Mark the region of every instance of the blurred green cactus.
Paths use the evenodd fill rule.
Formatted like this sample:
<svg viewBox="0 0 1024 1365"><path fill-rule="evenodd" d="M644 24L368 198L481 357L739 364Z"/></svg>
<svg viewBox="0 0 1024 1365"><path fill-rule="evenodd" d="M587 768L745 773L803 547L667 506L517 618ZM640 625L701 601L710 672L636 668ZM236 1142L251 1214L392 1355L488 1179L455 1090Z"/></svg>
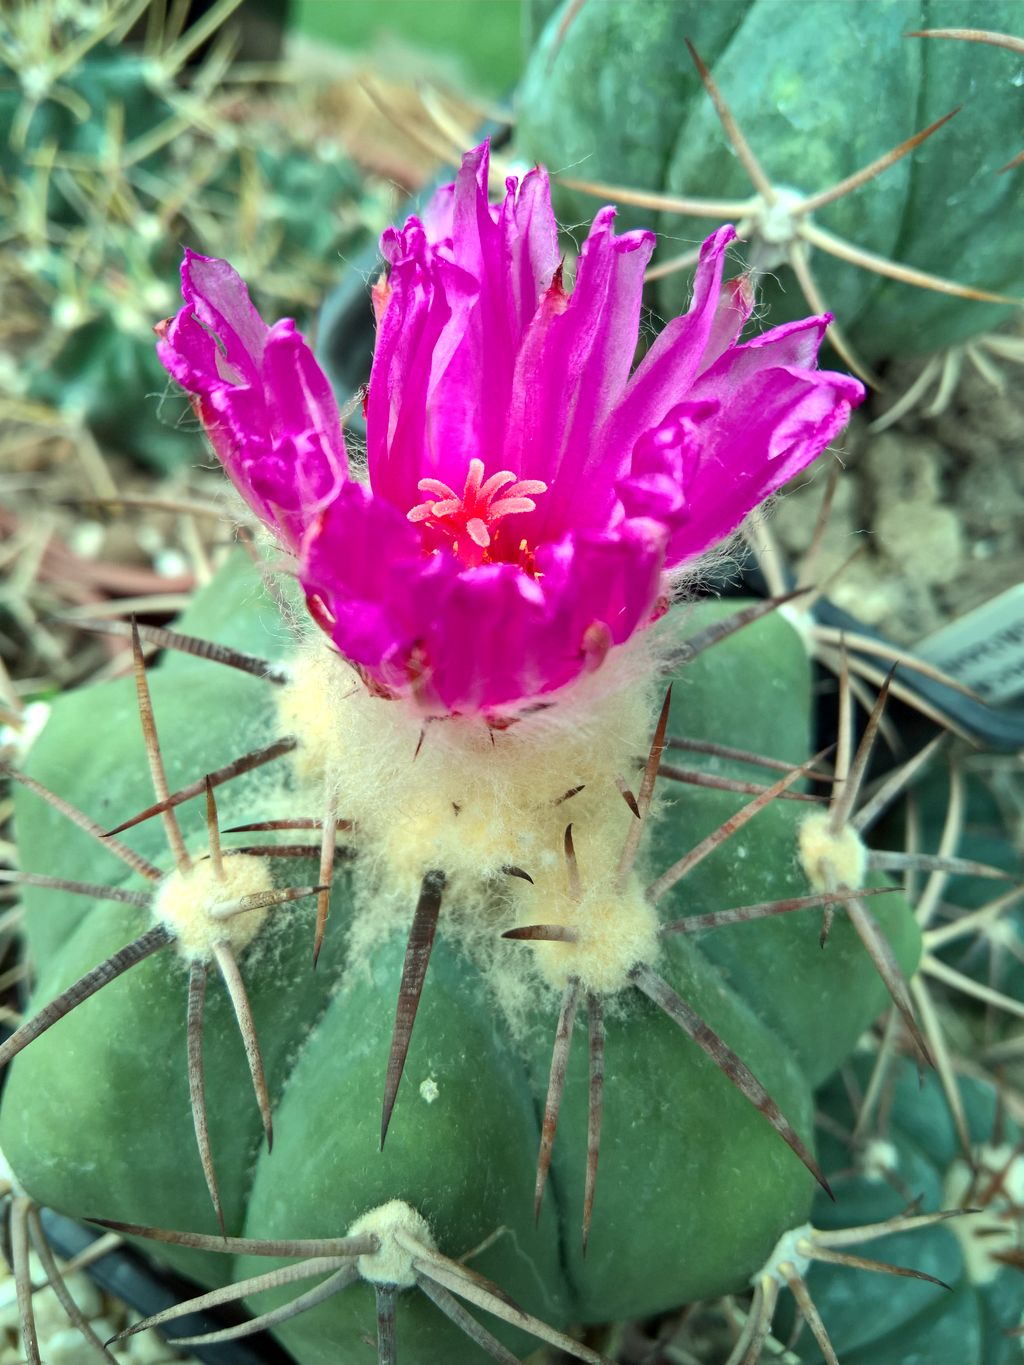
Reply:
<svg viewBox="0 0 1024 1365"><path fill-rule="evenodd" d="M388 218L388 192L367 188L336 142L321 134L299 91L272 103L230 66L232 34L223 29L198 68L184 67L194 50L238 5L224 0L199 24L178 36L162 25L154 5L146 43L128 46L123 35L144 7L124 0L65 6L51 27L40 20L44 11L26 4L0 18L0 211L8 227L0 253L0 285L13 305L3 324L19 356L0 373L0 391L6 416L52 425L86 426L107 446L164 468L197 455L195 428L187 403L169 388L152 346L152 319L173 311L177 299L171 283L182 244L229 251L245 268L266 311L307 318L350 254L371 239Z"/></svg>
<svg viewBox="0 0 1024 1365"><path fill-rule="evenodd" d="M1009 1365L1022 1359L1022 1342L1013 1332L1021 1325L1019 1207L1024 1178L1020 1131L994 1086L965 1077L960 1080L970 1139L970 1162L961 1145L936 1077L919 1078L906 1060L895 1068L883 1087L884 1118L878 1135L866 1146L847 1145L839 1135L845 1127L851 1134L857 1117L850 1096L870 1081L871 1067L859 1058L844 1083L834 1079L819 1099L835 1124L820 1144L829 1168L846 1172L836 1183L837 1205L818 1199L812 1216L822 1229L860 1223L873 1224L897 1217L906 1211L909 1193L925 1209L970 1210L949 1221L892 1236L877 1248L866 1244L863 1253L939 1277L949 1288L938 1295L929 1285L900 1279L901 1292L893 1293L893 1281L881 1275L851 1273L837 1266L817 1265L809 1278L817 1306L828 1323L833 1345L845 1365L917 1359L966 1365ZM820 1365L822 1356L806 1341L799 1356L808 1365Z"/></svg>
<svg viewBox="0 0 1024 1365"><path fill-rule="evenodd" d="M713 5L687 0L654 0L640 7L625 0L579 5L567 0L561 6L535 5L535 32L546 18L518 98L517 151L578 180L629 186L653 196L646 210L622 208L624 222L647 225L658 196L680 196L679 211L663 211L658 233L684 247L700 241L705 230L684 201L708 200L715 220L735 216L773 322L826 307L840 317L850 353L874 362L953 347L1011 317L1024 286L1013 230L1021 215L1024 179L1001 171L1017 149L1022 110L1018 55L971 43L920 41L910 31L955 25L1013 32L1021 16L1015 4L932 0L883 0L867 5L826 0L781 7L773 0L729 0ZM722 125L685 45L688 40L703 60L769 183L760 185ZM849 185L834 199L823 195L945 115L962 106L948 126L859 186ZM667 273L651 290L657 311L671 317L683 292L685 273ZM555 197L565 221L590 219L595 197L563 185ZM949 281L1011 299L986 302L949 292ZM807 212L799 201L823 198Z"/></svg>
<svg viewBox="0 0 1024 1365"><path fill-rule="evenodd" d="M826 952L818 948L818 909L771 915L698 934L666 932L656 958L602 997L607 1030L599 1176L585 1255L579 1237L593 1110L585 1042L570 1055L546 1195L535 1226L529 1205L559 996L529 964L530 943L508 943L483 956L456 919L442 919L386 1146L379 1152L379 1098L407 931L401 923L374 923L372 866L357 861L335 869L332 912L316 974L309 974L312 898L273 909L253 943L239 952L273 1107L276 1141L270 1154L224 991L209 988L204 1050L210 1141L226 1230L254 1239L339 1238L367 1211L401 1199L424 1217L440 1251L452 1258L485 1244L470 1264L531 1313L559 1325L643 1315L743 1286L785 1230L806 1221L814 1182L779 1133L810 1141L812 1088L843 1059L887 997L847 917L838 917ZM192 1128L185 1032L189 971L172 946L123 974L30 1044L11 1068L0 1125L2 1149L33 1198L74 1214L201 1232L217 1229ZM807 759L811 678L802 640L782 618L767 616L715 644L685 665L676 683L669 727L698 748L685 761L708 786L679 782L653 822L641 858L645 874L661 874L764 789L763 772L746 759L698 752L715 740L765 756L788 775ZM280 735L273 682L184 654L171 654L151 673L153 704L172 791ZM151 802L140 736L121 719L133 701L125 680L64 695L31 754L27 774L109 827ZM729 908L814 894L797 854L807 800L773 800L673 886L657 906L664 924ZM40 973L34 1003L42 1006L153 923L140 904L102 904L65 890L25 885L27 941ZM16 790L22 868L146 897L146 881L24 784ZM239 561L204 593L182 621L183 630L277 660L283 632L247 561ZM321 814L323 788L309 781L300 748L291 766L279 761L217 786L220 827ZM339 1344L356 1354L372 1324L372 1301L358 1287L277 1328L300 1365L336 1359ZM403 1361L476 1360L422 1295L398 1295ZM238 853L258 837L294 844L299 834L223 834L225 864L265 860L277 885L316 888L317 860ZM210 1286L266 1269L267 1264L162 1245L167 1260ZM735 1056L715 1063L650 996L652 980L673 991ZM913 916L898 894L871 898L905 971L913 970L920 942ZM517 910L500 887L472 910L498 934L503 925L555 913L525 899ZM174 884L158 821L146 821L121 837L165 877L156 894ZM207 836L200 803L180 807L185 843L202 869ZM688 636L728 615L711 603L689 613ZM739 1091L747 1067L769 1092L768 1106ZM634 818L614 788L611 797L627 825Z"/></svg>

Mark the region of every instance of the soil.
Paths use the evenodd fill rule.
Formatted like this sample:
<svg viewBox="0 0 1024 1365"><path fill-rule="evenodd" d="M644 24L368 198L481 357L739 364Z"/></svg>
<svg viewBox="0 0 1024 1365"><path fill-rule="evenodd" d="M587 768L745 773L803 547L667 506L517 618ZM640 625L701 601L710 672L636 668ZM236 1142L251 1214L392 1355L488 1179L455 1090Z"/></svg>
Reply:
<svg viewBox="0 0 1024 1365"><path fill-rule="evenodd" d="M886 431L871 429L921 373L925 360L889 367L885 392L872 395L837 445L835 457L842 467L814 579L819 583L838 573L827 592L836 603L900 644L911 644L1024 579L1024 395L1019 366L1010 361L997 362L1004 387L1001 393L965 359L955 388L944 411L929 416L927 399ZM798 560L811 541L828 473L824 460L812 473L795 481L775 506L771 527L784 550ZM858 548L862 553L839 574L840 568Z"/></svg>

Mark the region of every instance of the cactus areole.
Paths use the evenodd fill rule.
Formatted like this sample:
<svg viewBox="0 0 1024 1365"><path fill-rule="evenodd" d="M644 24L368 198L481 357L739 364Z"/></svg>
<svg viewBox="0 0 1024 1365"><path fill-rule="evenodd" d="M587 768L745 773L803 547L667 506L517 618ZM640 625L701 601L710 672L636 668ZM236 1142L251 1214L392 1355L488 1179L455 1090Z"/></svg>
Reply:
<svg viewBox="0 0 1024 1365"><path fill-rule="evenodd" d="M148 747L153 758L153 718L183 786L229 770L240 741L284 758L244 777L207 779L207 825L181 817L175 873L128 904L28 915L43 1004L153 919L178 949L122 975L33 1042L12 1068L0 1141L32 1196L72 1212L212 1233L208 1186L227 1231L256 1239L338 1238L377 1211L403 1209L403 1270L339 1267L347 1290L273 1324L301 1365L364 1349L375 1291L381 1342L397 1329L403 1361L477 1360L435 1278L501 1319L494 1332L520 1350L540 1326L638 1315L744 1285L785 1231L806 1221L813 1187L812 1089L850 1050L885 999L868 957L844 918L820 951L815 911L731 923L708 950L685 930L686 916L781 898L827 899L801 864L801 778L808 758L811 675L799 635L771 614L695 657L666 698L685 631L721 622L728 610L713 604L666 612L682 577L756 505L822 452L863 394L856 380L814 368L826 318L809 318L739 342L752 302L743 280L723 285L728 226L704 243L689 312L669 322L634 367L650 232L614 233L611 208L596 215L571 290L562 275L545 171L537 168L489 204L487 145L467 154L456 182L381 244L387 267L372 291L379 333L368 390L366 468L346 449L336 399L291 321L265 326L228 263L187 253L182 270L185 307L158 330L160 359L186 390L230 478L294 560L311 619L282 660L280 623L268 624L251 565L225 571L180 624L248 652L242 672L172 656L153 671ZM47 785L85 808L104 790L112 822L150 805L143 765L85 741L101 725L113 735L129 699L119 682L59 700L17 795L23 866L52 869L53 812L37 799ZM255 908L261 916L233 940L232 1001L248 990L246 1053L274 1110L274 1153L265 1150L237 1038L212 1024L223 997L210 993L205 1100L192 1025L210 954L226 957L217 924ZM763 755L775 771L755 787L741 759L707 760L708 779L665 802L654 784L670 733ZM905 970L915 963L919 939L904 901L880 896L877 917ZM227 1244L160 1252L210 1285L231 1277ZM107 850L76 835L62 852L61 875L95 887ZM271 852L242 831L314 828L317 843ZM470 1265L527 1310L522 1314L450 1259L479 1247ZM149 859L161 858L155 821L132 831ZM188 1075L180 1020L190 971ZM578 1014L589 1038L570 1054ZM256 1273L242 1254L234 1277Z"/></svg>

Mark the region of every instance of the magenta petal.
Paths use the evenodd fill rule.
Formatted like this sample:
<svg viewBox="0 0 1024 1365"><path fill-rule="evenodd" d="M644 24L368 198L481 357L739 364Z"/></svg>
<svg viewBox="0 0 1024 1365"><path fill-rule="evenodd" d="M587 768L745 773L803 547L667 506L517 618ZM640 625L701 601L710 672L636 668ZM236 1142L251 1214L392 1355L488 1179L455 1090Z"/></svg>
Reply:
<svg viewBox="0 0 1024 1365"><path fill-rule="evenodd" d="M226 262L187 251L182 266L183 309L158 331L157 353L170 374L188 391L214 449L236 486L260 517L277 529L294 549L314 516L334 495L348 471L339 412L330 386L293 322L285 320L268 329L252 305L245 284Z"/></svg>
<svg viewBox="0 0 1024 1365"><path fill-rule="evenodd" d="M455 711L495 711L528 697L541 697L573 681L591 667L590 641L604 633L611 644L622 643L651 618L661 587L665 532L656 522L627 522L614 533L585 533L545 548L539 561L540 577L535 580L511 564L491 564L450 577L438 574L432 581L423 576L406 584L425 629L419 640L424 674L415 687L420 704Z"/></svg>
<svg viewBox="0 0 1024 1365"><path fill-rule="evenodd" d="M392 229L382 237L381 248L391 267L387 282L382 288L377 337L366 402L368 467L372 487L405 512L419 501L418 481L431 473L444 479L447 469L438 453L448 451L435 417L437 390L465 331L479 283L429 243L421 222L411 218L402 232ZM453 405L471 423L473 391L449 394ZM456 420L449 411L447 421Z"/></svg>
<svg viewBox="0 0 1024 1365"><path fill-rule="evenodd" d="M544 586L558 609L558 635L581 652L588 633L596 626L605 627L613 644L621 644L652 618L661 587L661 577L666 541L666 531L659 521L637 518L620 523L614 532L582 532L546 549L537 562L544 572Z"/></svg>
<svg viewBox="0 0 1024 1365"><path fill-rule="evenodd" d="M751 510L819 455L848 421L851 408L864 399L863 385L848 376L773 363L787 358L793 348L821 329L817 320L809 320L803 335L789 331L772 343L734 348L692 387L691 399L717 403L717 409L701 423L699 455L692 465L686 496L687 514L673 535L667 558L670 567L696 555L734 531Z"/></svg>
<svg viewBox="0 0 1024 1365"><path fill-rule="evenodd" d="M574 525L607 525L614 503L613 482L628 460L629 450L615 449L603 456L598 437L604 422L623 397L635 353L642 301L643 276L654 245L654 234L643 232L613 233L614 209L600 210L582 250L574 290L567 296L557 282L543 300L526 335L516 365L506 450L508 466L547 482L549 490L529 519L522 523L523 533L539 539L557 539Z"/></svg>
<svg viewBox="0 0 1024 1365"><path fill-rule="evenodd" d="M466 571L433 584L413 584L413 592L431 588L427 631L422 646L424 673L418 687L419 701L428 708L458 712L493 711L508 703L541 693L563 680L560 673L553 674L545 597L538 583L510 564L496 564Z"/></svg>
<svg viewBox="0 0 1024 1365"><path fill-rule="evenodd" d="M726 250L735 237L735 230L729 225L716 230L703 244L694 282L693 298L688 313L667 323L633 375L621 403L609 420L601 444L613 452L624 448L631 451L642 434L658 425L669 408L686 396L695 378L733 344L750 312L750 293L741 286L722 287Z"/></svg>
<svg viewBox="0 0 1024 1365"><path fill-rule="evenodd" d="M381 695L407 698L429 714L476 713L503 719L570 684L649 624L666 600L667 572L731 534L749 511L821 452L864 395L857 381L814 368L827 319L806 319L737 345L754 300L749 280L723 284L725 255L735 231L723 226L703 245L689 312L666 326L634 373L644 275L655 239L645 232L614 233L614 210L601 209L581 250L574 289L563 284L546 172L536 168L490 204L487 144L466 154L455 183L437 192L424 214L380 239L386 270L371 291L379 330L365 403L369 487L347 480L339 417L330 387L292 322L265 327L236 274L223 262L187 254L183 272L184 309L161 331L160 354L170 373L187 388L221 459L249 502L300 555L300 574L313 617Z"/></svg>
<svg viewBox="0 0 1024 1365"><path fill-rule="evenodd" d="M418 626L407 610L407 593L398 587L404 577L419 575L425 563L417 535L410 524L386 501L376 497L363 485L349 481L305 536L300 563L300 577L307 596L319 600L318 618L345 656L380 678L382 670L398 668L415 643ZM398 672L394 680L404 682L404 675Z"/></svg>

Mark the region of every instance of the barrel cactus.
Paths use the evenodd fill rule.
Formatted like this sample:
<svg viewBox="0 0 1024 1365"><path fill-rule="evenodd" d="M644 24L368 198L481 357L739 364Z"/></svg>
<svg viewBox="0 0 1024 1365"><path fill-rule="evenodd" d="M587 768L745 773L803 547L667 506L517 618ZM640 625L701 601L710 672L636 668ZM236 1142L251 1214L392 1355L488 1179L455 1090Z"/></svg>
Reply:
<svg viewBox="0 0 1024 1365"><path fill-rule="evenodd" d="M974 1079L961 1080L970 1142L967 1158L934 1075L919 1079L913 1066L904 1060L885 1081L881 1116L870 1142L858 1151L842 1140L843 1131L852 1132L856 1119L849 1087L833 1080L821 1097L836 1126L822 1141L822 1153L830 1168L845 1172L836 1183L837 1205L818 1200L813 1214L823 1228L834 1228L839 1218L876 1224L904 1213L908 1189L925 1207L970 1210L951 1220L935 1220L930 1227L904 1229L878 1247L888 1260L923 1271L947 1284L950 1292L936 1295L927 1283L906 1283L901 1294L892 1293L892 1281L873 1275L852 1276L835 1265L819 1265L810 1278L817 1305L829 1325L832 1342L846 1365L883 1360L957 1360L969 1365L1011 1365L1021 1359L1021 1296L1020 1207L1024 1176L1020 1130L995 1087ZM848 1078L856 1090L869 1084L871 1067L859 1057ZM818 1365L822 1357L808 1345L799 1358ZM864 1254L876 1256L875 1246L866 1245Z"/></svg>
<svg viewBox="0 0 1024 1365"><path fill-rule="evenodd" d="M825 321L814 318L738 343L753 300L744 280L723 284L729 228L706 241L689 312L670 324L631 374L651 233L615 233L609 211L598 216L568 291L542 170L489 206L484 146L424 214L382 239L388 270L373 287L379 334L366 401L368 478L356 478L332 393L292 322L265 326L227 262L186 254L181 312L158 329L160 359L186 391L232 481L272 531L300 586L265 595L265 569L240 552L172 630L147 632L169 652L149 671L134 627L135 676L62 696L15 784L28 943L39 972L32 1015L0 1050L11 1067L0 1117L0 1146L32 1199L151 1238L166 1261L208 1287L216 1302L244 1296L302 1365L345 1358L416 1361L510 1359L531 1333L592 1361L599 1355L562 1331L657 1311L744 1286L827 1183L814 1151L812 1097L916 964L917 921L847 827L853 796L822 822L811 780L811 672L802 636L766 605L676 604L684 577L764 497L823 450L863 392L855 380L814 367ZM823 906L832 921L825 951L818 944Z"/></svg>
<svg viewBox="0 0 1024 1365"><path fill-rule="evenodd" d="M627 211L635 217L663 205L660 229L683 247L701 238L699 214L738 214L770 317L798 316L805 298L822 298L835 313L851 351L870 363L958 346L1015 314L1024 285L1012 235L1024 192L1021 175L1003 171L1017 149L1021 116L1018 54L968 43L922 41L913 31L950 27L1016 30L1017 6L924 0L886 0L872 5L816 0L781 11L772 0L734 0L710 6L687 0L654 0L640 9L625 0L578 6L569 0L559 6L537 4L537 23L547 16L519 95L518 148L522 155L560 168L562 179L629 185L648 206ZM568 221L591 217L594 198L569 186L559 189L558 206ZM668 316L677 307L686 274L675 272L653 285L655 305ZM746 142L724 131L698 70L703 62ZM873 176L848 180L869 166ZM897 158L875 165L898 147Z"/></svg>

